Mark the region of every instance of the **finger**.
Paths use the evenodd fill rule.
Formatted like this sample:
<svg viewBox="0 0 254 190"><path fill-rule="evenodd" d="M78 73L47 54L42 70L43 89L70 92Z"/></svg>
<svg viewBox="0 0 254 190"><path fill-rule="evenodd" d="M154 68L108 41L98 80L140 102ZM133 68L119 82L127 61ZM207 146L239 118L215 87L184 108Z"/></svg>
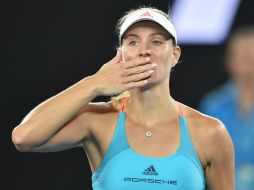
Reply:
<svg viewBox="0 0 254 190"><path fill-rule="evenodd" d="M148 71L141 73L133 75L126 77L123 81L123 83L128 83L135 82L146 79L151 76L154 72L154 70L148 70Z"/></svg>
<svg viewBox="0 0 254 190"><path fill-rule="evenodd" d="M119 50L118 49L116 54L115 57L110 60L110 63L118 63L122 61L122 52Z"/></svg>
<svg viewBox="0 0 254 190"><path fill-rule="evenodd" d="M118 49L117 52L117 56L116 54L117 60L118 63L122 62L122 57L123 59L122 54L122 53L121 49Z"/></svg>
<svg viewBox="0 0 254 190"><path fill-rule="evenodd" d="M154 70L156 66L156 64L154 63L150 63L148 64L147 64L131 68L127 69L126 70L123 74L123 76L128 76L137 74L145 72L150 70Z"/></svg>
<svg viewBox="0 0 254 190"><path fill-rule="evenodd" d="M138 88L144 86L148 83L148 80L141 80L143 81L132 82L127 84L128 89L127 90L133 89L134 88Z"/></svg>
<svg viewBox="0 0 254 190"><path fill-rule="evenodd" d="M151 58L149 57L143 57L141 58L140 58L134 61L128 61L123 64L123 68L127 68L126 69L135 67L147 64L151 62Z"/></svg>

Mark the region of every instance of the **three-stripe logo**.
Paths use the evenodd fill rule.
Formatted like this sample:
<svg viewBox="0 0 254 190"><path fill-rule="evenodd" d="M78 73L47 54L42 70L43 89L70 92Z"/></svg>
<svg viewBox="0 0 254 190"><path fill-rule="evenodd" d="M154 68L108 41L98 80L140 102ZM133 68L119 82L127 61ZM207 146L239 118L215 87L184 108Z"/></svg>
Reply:
<svg viewBox="0 0 254 190"><path fill-rule="evenodd" d="M141 173L144 175L158 175L158 171L157 173L153 165L152 165L150 166Z"/></svg>

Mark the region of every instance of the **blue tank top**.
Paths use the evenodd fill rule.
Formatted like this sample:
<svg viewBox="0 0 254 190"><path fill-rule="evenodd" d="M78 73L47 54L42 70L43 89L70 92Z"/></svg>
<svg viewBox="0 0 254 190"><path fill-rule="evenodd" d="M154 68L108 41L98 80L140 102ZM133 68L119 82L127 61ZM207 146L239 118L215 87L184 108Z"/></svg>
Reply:
<svg viewBox="0 0 254 190"><path fill-rule="evenodd" d="M180 144L176 152L164 157L154 157L144 156L136 152L129 146L125 130L125 124L126 112L119 112L117 123L113 137L104 157L97 170L92 176L92 184L93 190L205 190L205 182L203 170L200 162L191 140L188 130L186 120L181 115L179 116L180 124Z"/></svg>

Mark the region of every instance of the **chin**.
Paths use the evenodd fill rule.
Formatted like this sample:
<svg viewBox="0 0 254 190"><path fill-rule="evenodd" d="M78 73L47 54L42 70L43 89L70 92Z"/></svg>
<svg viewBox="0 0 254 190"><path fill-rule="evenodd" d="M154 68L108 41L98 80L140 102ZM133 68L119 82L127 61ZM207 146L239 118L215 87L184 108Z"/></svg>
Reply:
<svg viewBox="0 0 254 190"><path fill-rule="evenodd" d="M139 89L143 90L141 91L149 90L158 85L162 82L160 81L157 79L157 80L154 78L149 78L148 81L148 83Z"/></svg>
<svg viewBox="0 0 254 190"><path fill-rule="evenodd" d="M152 76L148 78L148 83L143 87L150 88L156 86L162 85L162 84L166 82L168 85L169 83L169 75L162 77L164 76L153 75Z"/></svg>

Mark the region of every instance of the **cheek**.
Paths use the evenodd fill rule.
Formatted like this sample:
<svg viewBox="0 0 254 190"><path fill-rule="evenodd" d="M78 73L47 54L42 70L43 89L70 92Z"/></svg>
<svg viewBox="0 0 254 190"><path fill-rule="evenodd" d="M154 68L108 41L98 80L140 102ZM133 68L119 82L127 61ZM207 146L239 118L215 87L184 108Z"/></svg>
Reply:
<svg viewBox="0 0 254 190"><path fill-rule="evenodd" d="M168 55L161 55L161 56L157 58L156 63L157 61L157 68L156 66L157 74L162 77L169 75L171 70L171 65L172 65L170 60L171 60L170 56Z"/></svg>
<svg viewBox="0 0 254 190"><path fill-rule="evenodd" d="M132 60L139 54L136 53L138 52L134 50L136 49L131 48L127 48L123 46L121 49L122 49L123 60L124 62Z"/></svg>
<svg viewBox="0 0 254 190"><path fill-rule="evenodd" d="M157 58L161 65L163 65L164 68L168 70L169 70L171 66L173 63L173 55L171 51L169 50L162 50L164 51L160 51L157 55L159 56Z"/></svg>

